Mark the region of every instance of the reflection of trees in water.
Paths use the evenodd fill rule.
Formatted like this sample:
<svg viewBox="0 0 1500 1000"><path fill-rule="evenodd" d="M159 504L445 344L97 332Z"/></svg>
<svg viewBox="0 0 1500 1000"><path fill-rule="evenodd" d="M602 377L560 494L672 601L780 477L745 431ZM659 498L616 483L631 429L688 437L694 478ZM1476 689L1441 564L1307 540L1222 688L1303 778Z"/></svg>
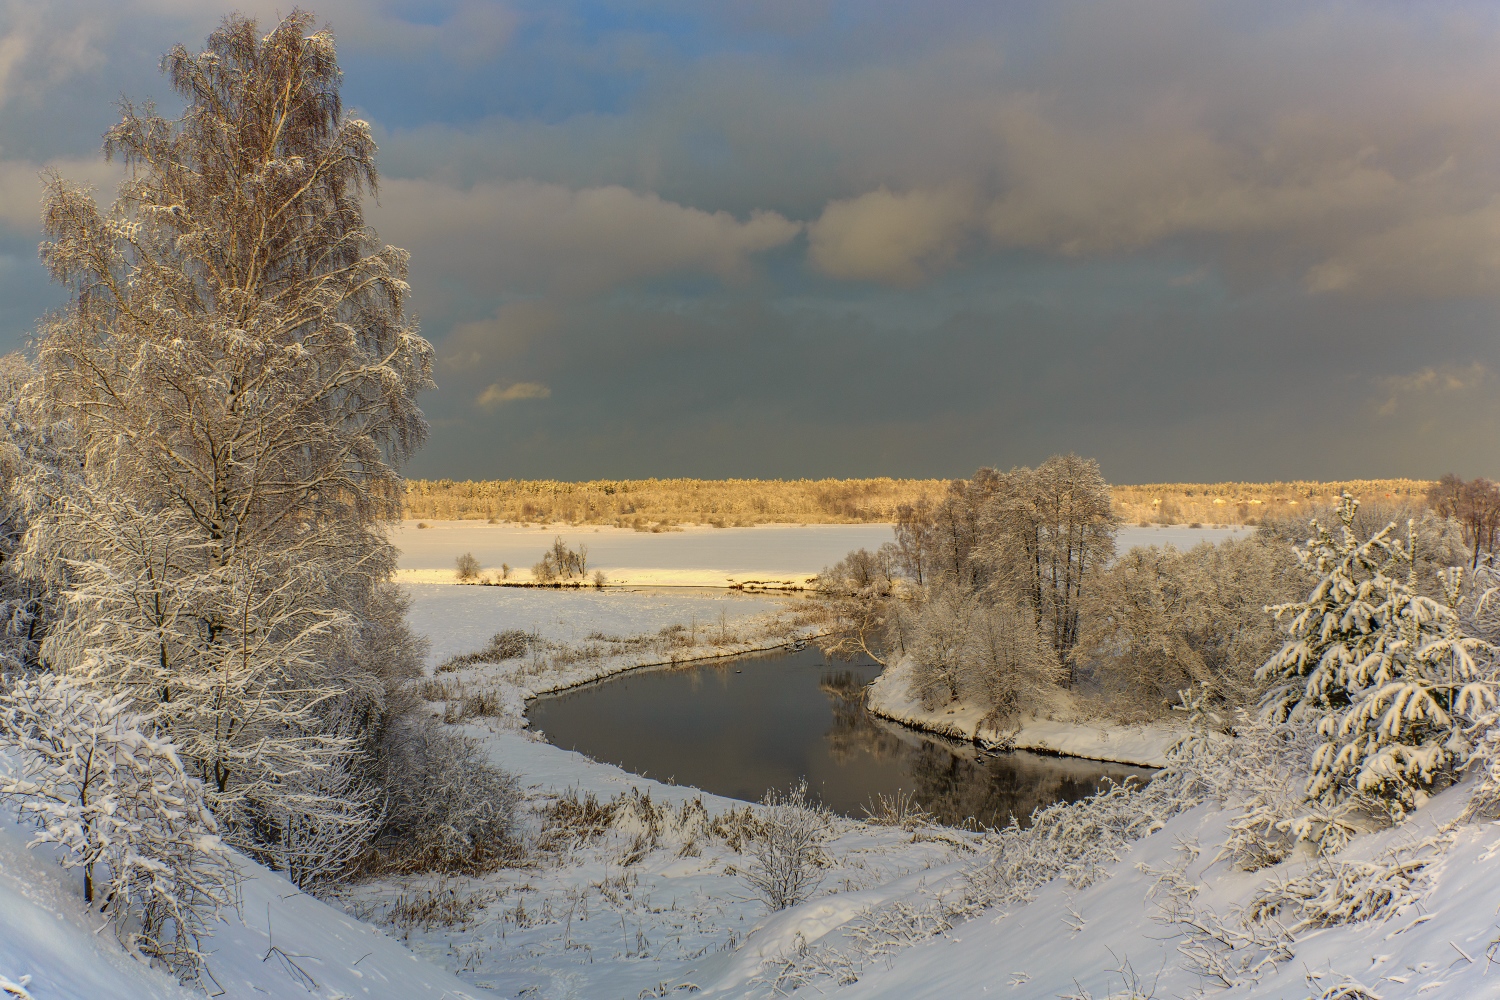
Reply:
<svg viewBox="0 0 1500 1000"><path fill-rule="evenodd" d="M953 754L949 747L931 741L912 754L908 764L917 800L943 823L954 825L975 822L982 826L1006 825L1013 815L1024 824L1035 809L1060 801L1075 801L1098 791L1108 765L1021 753L1002 754L969 759Z"/></svg>
<svg viewBox="0 0 1500 1000"><path fill-rule="evenodd" d="M1024 825L1034 810L1062 800L1075 801L1097 792L1106 777L1119 781L1131 775L1149 776L1149 770L1086 760L1027 753L981 754L971 745L950 742L870 715L863 706L863 680L850 671L831 671L824 674L818 687L828 695L834 721L825 735L831 756L843 763L860 752L882 760L900 761L910 778L901 782L942 823L955 826L971 822L984 826L1006 825L1013 814Z"/></svg>
<svg viewBox="0 0 1500 1000"><path fill-rule="evenodd" d="M846 670L826 671L820 679L819 688L828 696L833 720L825 735L830 755L836 762L845 763L856 754L865 753L878 760L897 759L906 751L905 741L897 734L887 732L876 726L863 704L865 681L856 673Z"/></svg>

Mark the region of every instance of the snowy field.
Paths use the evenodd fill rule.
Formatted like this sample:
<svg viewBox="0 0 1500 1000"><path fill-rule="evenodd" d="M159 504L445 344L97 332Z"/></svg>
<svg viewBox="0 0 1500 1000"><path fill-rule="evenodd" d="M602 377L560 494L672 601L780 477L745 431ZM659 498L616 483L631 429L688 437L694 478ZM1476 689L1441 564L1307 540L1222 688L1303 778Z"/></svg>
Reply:
<svg viewBox="0 0 1500 1000"><path fill-rule="evenodd" d="M602 570L613 584L726 587L730 582L761 581L798 585L858 547L874 550L893 539L892 527L886 524L834 525L774 525L739 528L687 527L680 531L652 533L612 527L527 527L471 521L427 521L428 528L418 529L415 521L404 521L393 530L393 540L401 552L398 577L407 583L451 583L456 559L465 552L474 555L488 575L509 564L515 580L530 580L530 568L559 536L570 547L587 546L589 571ZM1205 541L1216 542L1254 529L1124 526L1118 530L1117 545L1121 551L1139 545L1173 545L1184 550Z"/></svg>
<svg viewBox="0 0 1500 1000"><path fill-rule="evenodd" d="M621 637L649 634L674 624L716 626L723 620L733 625L782 609L788 599L725 590L648 590L562 591L491 587L463 587L421 583L405 585L411 597L410 621L414 630L430 639L429 666L455 655L480 649L498 632L509 629L532 631L553 642L576 644L595 632Z"/></svg>

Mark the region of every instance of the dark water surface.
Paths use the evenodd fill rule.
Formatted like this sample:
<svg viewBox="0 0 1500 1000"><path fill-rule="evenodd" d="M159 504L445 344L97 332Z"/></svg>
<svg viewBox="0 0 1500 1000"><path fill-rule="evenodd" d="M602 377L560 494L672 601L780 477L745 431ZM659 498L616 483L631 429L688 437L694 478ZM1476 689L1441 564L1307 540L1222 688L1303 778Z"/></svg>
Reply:
<svg viewBox="0 0 1500 1000"><path fill-rule="evenodd" d="M552 743L646 776L745 800L759 800L769 788L786 788L803 776L828 808L854 818L878 795L909 791L942 822L957 826L971 819L987 826L1006 824L1013 814L1024 822L1034 808L1093 794L1105 779L1150 778L1151 769L1025 752L986 755L970 745L939 739L871 716L863 707L862 688L880 672L877 665L833 663L812 647L704 664L634 671L532 702L527 717Z"/></svg>

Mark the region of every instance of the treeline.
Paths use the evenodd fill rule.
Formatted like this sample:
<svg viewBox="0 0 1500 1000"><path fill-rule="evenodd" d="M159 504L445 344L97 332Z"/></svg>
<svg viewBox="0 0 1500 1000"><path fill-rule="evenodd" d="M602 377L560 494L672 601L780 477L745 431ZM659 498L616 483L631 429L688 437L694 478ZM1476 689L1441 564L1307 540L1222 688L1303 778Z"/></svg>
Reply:
<svg viewBox="0 0 1500 1000"><path fill-rule="evenodd" d="M1195 524L1256 525L1268 518L1303 515L1308 509L1328 507L1337 503L1341 496L1350 495L1364 503L1399 504L1421 500L1434 484L1429 480L1395 479L1388 480L1304 481L1261 483L1233 482L1210 484L1154 484L1113 486L1113 509L1123 524Z"/></svg>
<svg viewBox="0 0 1500 1000"><path fill-rule="evenodd" d="M411 480L406 483L403 508L406 519L479 520L543 524L556 523L612 525L647 530L685 524L744 526L772 523L892 523L900 506L943 497L950 480L876 478L803 480L697 479L598 480L585 482L509 480L483 481ZM1346 493L1366 501L1399 502L1425 496L1431 482L1401 479L1327 482L1168 484L1113 487L1112 512L1122 524L1248 525L1333 502Z"/></svg>
<svg viewBox="0 0 1500 1000"><path fill-rule="evenodd" d="M709 480L685 479L599 480L580 483L514 480L493 481L411 480L406 483L405 516L410 519L484 519L543 524L556 522L602 524L642 528L688 524L743 526L770 523L881 523L893 520L897 506L946 489L945 480L906 480L879 478L842 480Z"/></svg>
<svg viewBox="0 0 1500 1000"><path fill-rule="evenodd" d="M968 479L953 481L941 496L898 508L892 540L877 551L857 550L819 576L828 651L841 655L866 654L882 662L906 660L914 695L930 711L958 701L987 708L991 728L1002 731L1030 713L1063 710L1138 720L1165 715L1188 688L1220 707L1249 706L1259 694L1258 672L1285 639L1283 628L1266 609L1306 597L1313 578L1294 548L1314 531L1312 519L1337 533L1344 521L1356 543L1376 537L1393 523L1411 532L1412 577L1421 596L1436 596L1443 567L1477 565L1494 546L1500 491L1481 479L1468 484L1450 477L1427 494L1304 506L1266 516L1252 535L1189 549L1148 547L1116 552L1113 497L1096 463L1072 455L1055 457L1034 469L980 470Z"/></svg>

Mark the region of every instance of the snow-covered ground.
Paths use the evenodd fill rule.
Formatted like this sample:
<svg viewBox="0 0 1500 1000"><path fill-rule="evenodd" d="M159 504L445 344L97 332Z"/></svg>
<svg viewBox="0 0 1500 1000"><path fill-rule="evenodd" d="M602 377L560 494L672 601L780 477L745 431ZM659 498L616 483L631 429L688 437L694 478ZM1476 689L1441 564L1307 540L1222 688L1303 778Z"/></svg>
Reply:
<svg viewBox="0 0 1500 1000"><path fill-rule="evenodd" d="M994 745L1008 742L1017 749L1039 750L1092 759L1157 767L1165 766L1167 749L1184 734L1180 727L1162 723L1127 725L1066 721L1053 718L1027 718L1018 730L1001 732L982 724L990 711L982 705L959 703L929 712L909 692L912 662L901 658L886 668L870 687L866 704L871 713L908 725L950 737Z"/></svg>
<svg viewBox="0 0 1500 1000"><path fill-rule="evenodd" d="M453 655L481 649L494 634L508 629L533 630L549 641L571 644L582 642L595 633L623 637L654 633L670 625L716 627L723 621L732 626L786 608L788 599L723 590L537 590L521 588L469 587L419 583L405 585L411 599L409 619L414 630L430 640L429 664L439 663Z"/></svg>
<svg viewBox="0 0 1500 1000"><path fill-rule="evenodd" d="M1313 862L1296 859L1256 873L1237 871L1215 858L1232 811L1204 804L1173 818L1161 831L1134 844L1101 881L1081 890L1060 879L1041 888L1031 902L1004 916L989 913L871 966L859 981L837 992L848 1000L967 997L1030 998L1079 997L1160 998L1216 997L1339 1000L1477 1000L1500 997L1500 969L1492 969L1500 878L1494 859L1500 848L1500 823L1449 825L1462 808L1471 786L1465 783L1439 796L1414 818L1392 830L1359 838L1338 856L1341 861L1368 860L1395 846L1415 844L1446 829L1453 842L1418 879L1421 901L1385 919L1302 930L1290 944L1291 954L1236 976L1237 984L1227 988L1193 959L1193 936L1187 923L1169 920L1171 870L1187 885L1192 918L1207 926L1218 916L1231 929L1258 892L1274 882L1308 872ZM1222 951L1229 964L1261 957L1253 946L1239 954Z"/></svg>
<svg viewBox="0 0 1500 1000"><path fill-rule="evenodd" d="M471 521L405 521L393 529L393 541L401 551L398 578L407 583L453 583L456 558L467 552L475 556L488 579L509 564L514 582L530 581L532 567L559 536L571 548L587 546L589 571L601 570L613 585L721 587L756 582L784 586L804 586L809 578L857 548L876 549L893 538L889 524L827 525L770 525L742 528L687 527L680 531L652 533L612 527L527 527ZM1254 529L1122 526L1117 533L1117 547L1122 551L1138 545L1173 545L1184 550L1204 541L1216 542Z"/></svg>
<svg viewBox="0 0 1500 1000"><path fill-rule="evenodd" d="M653 533L613 527L557 526L526 528L511 524L490 525L479 521L428 521L422 530L409 520L393 529L393 541L401 551L398 577L406 582L452 582L456 558L465 552L473 554L489 577L507 564L513 569L511 580L530 581L530 568L559 536L570 548L587 547L589 574L602 570L612 584L721 587L749 581L796 586L859 547L875 549L893 537L889 524L792 526L780 525L733 528L690 526L678 531Z"/></svg>
<svg viewBox="0 0 1500 1000"><path fill-rule="evenodd" d="M759 970L761 962L791 945L795 931L818 919L835 926L888 895L911 891L916 882L971 855L975 835L948 831L914 840L912 832L831 818L818 902L802 909L790 930L782 915L770 915L738 872L748 866L747 855L707 829L706 818L721 817L744 804L687 788L658 783L528 738L524 732L469 728L486 739L495 762L524 776L532 808L539 808L569 792L607 802L619 796L645 796L667 816L656 825L640 811L625 810L601 837L535 853L533 864L469 879L419 878L354 887L344 895L347 908L377 919L389 914L394 901L440 890L483 903L470 918L454 926L411 927L408 947L476 986L502 995L571 1000L689 995L689 984L704 989L725 976L738 981ZM545 819L533 813L531 836L539 842L549 830ZM702 802L702 812L689 806L687 824L679 822L685 803Z"/></svg>
<svg viewBox="0 0 1500 1000"><path fill-rule="evenodd" d="M826 974L781 983L797 996L1082 998L1118 996L1135 973L1140 997L1238 996L1343 998L1500 997L1500 970L1487 977L1500 885L1500 824L1455 827L1447 853L1425 871L1421 903L1386 921L1300 931L1286 954L1221 990L1205 975L1186 922L1169 920L1157 901L1186 894L1192 914L1232 920L1272 880L1306 872L1311 862L1297 859L1258 873L1237 872L1215 858L1233 809L1212 801L1180 813L1160 831L1129 846L1089 885L1059 879L1036 887L1030 901L954 914L950 904L998 841L991 836L924 825L880 826L830 818L817 892L806 903L772 915L742 877L751 860L733 830L743 804L635 776L537 740L519 725L525 697L664 658L718 655L776 640L795 628L796 599L713 591L544 591L411 584L413 625L432 640L431 665L481 647L496 632L516 628L540 634L560 662L521 659L438 674L457 688L504 694L496 714L466 720L496 763L519 775L526 789L530 863L475 878L415 878L357 885L333 909L247 862L244 912L218 929L209 966L225 996L359 998L520 996L556 1000L658 996L767 997L778 970L821 967ZM26 977L33 997L180 998L194 994L129 958L83 906L72 876L24 846L25 832L0 824L0 977ZM1168 734L1045 724L1026 728L1021 744L1102 758L1159 764ZM889 538L886 526L855 526L869 537L821 526L807 529L714 529L626 539L680 545L713 562L716 534L751 531L791 550L797 532L829 533L818 565ZM1368 858L1437 829L1461 811L1466 786L1441 794L1407 825L1357 839L1341 858ZM590 796L615 803L612 818L589 837L547 814L560 798ZM1190 544L1227 535L1207 529L1123 529L1120 544ZM970 737L978 719L923 720L891 679L877 701L890 711ZM590 636L659 637L676 625L689 626L690 637L613 646ZM1366 993L1331 993L1346 976L1366 984ZM538 551L556 532L533 532Z"/></svg>
<svg viewBox="0 0 1500 1000"><path fill-rule="evenodd" d="M438 965L420 960L386 932L306 895L279 876L241 857L243 907L240 915L228 914L208 942L206 990L215 996L241 1000L303 997L462 1000L490 995L462 982ZM33 1000L185 1000L205 993L179 986L174 978L136 961L123 950L107 922L82 902L81 879L60 868L47 851L26 849L31 830L17 826L9 809L0 818L0 996L8 997L5 983L22 984Z"/></svg>

